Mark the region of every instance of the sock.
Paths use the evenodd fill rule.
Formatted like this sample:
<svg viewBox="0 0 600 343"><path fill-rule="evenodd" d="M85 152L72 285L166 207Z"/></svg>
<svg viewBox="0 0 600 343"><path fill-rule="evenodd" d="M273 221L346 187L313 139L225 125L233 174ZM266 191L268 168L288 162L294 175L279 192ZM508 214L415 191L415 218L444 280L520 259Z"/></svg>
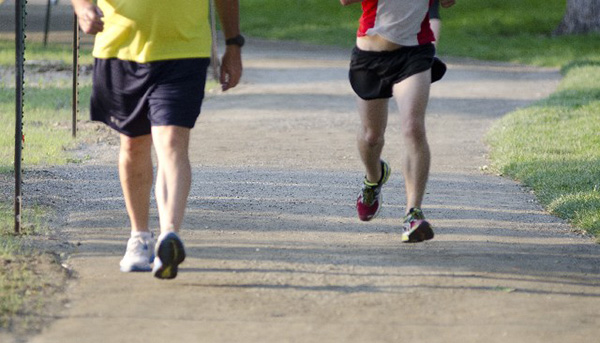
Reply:
<svg viewBox="0 0 600 343"><path fill-rule="evenodd" d="M131 233L131 237L134 238L141 238L144 240L146 240L152 238L153 236L151 232L144 232L136 231L132 231Z"/></svg>

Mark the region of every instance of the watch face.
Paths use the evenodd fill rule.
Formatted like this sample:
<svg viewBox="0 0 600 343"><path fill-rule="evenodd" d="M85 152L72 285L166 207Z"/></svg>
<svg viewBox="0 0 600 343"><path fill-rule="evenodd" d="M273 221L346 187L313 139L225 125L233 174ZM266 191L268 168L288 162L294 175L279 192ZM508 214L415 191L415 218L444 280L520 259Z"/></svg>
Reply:
<svg viewBox="0 0 600 343"><path fill-rule="evenodd" d="M237 45L240 47L242 47L244 45L245 41L244 37L241 35L239 35L237 36L226 40L226 45Z"/></svg>

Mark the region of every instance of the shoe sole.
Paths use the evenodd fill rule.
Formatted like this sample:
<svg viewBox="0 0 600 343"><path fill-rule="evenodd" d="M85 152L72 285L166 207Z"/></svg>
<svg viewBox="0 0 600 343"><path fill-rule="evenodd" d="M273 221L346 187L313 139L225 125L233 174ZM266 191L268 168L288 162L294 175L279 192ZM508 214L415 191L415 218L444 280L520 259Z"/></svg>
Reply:
<svg viewBox="0 0 600 343"><path fill-rule="evenodd" d="M434 233L430 224L426 221L422 220L417 223L413 229L407 232L403 232L402 237L402 242L407 243L416 243L425 241L434 238Z"/></svg>
<svg viewBox="0 0 600 343"><path fill-rule="evenodd" d="M174 234L168 234L160 243L156 255L159 259L154 263L159 265L154 269L154 277L161 279L172 279L176 277L178 272L178 265L184 261L185 257L185 252L183 244L179 238Z"/></svg>
<svg viewBox="0 0 600 343"><path fill-rule="evenodd" d="M123 272L127 273L130 272L147 272L152 271L152 267L150 265L141 267L139 266L134 266L136 265L132 266L127 267L129 268L120 267L120 271Z"/></svg>

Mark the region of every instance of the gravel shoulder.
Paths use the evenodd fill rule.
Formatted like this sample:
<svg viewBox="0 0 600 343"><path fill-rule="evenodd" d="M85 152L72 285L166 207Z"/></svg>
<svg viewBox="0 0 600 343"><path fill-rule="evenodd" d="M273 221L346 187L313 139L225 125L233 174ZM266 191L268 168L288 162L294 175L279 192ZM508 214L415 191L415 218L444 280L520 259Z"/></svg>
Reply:
<svg viewBox="0 0 600 343"><path fill-rule="evenodd" d="M504 114L553 92L561 75L556 70L450 59L447 77L433 86L427 121L434 162L424 209L436 228L436 239L420 245L400 244L399 219L403 210L403 182L399 172L394 172L385 191L385 205L379 218L367 224L356 220L353 204L363 172L354 142L358 118L347 78L348 50L250 39L245 54L244 83L229 93L208 95L192 139L193 183L183 235L189 255L175 281L160 281L145 273L119 273L118 266L128 234L126 216L117 177L115 145L90 146L83 152L97 157L85 163L36 171L25 183L32 200L55 201L63 209L59 232L74 248L66 263L75 274L67 289L68 305L51 315L55 320L28 342L148 342L177 341L230 342L384 342L411 341L440 342L586 342L600 335L600 246L544 211L535 201L534 196L514 182L480 171L487 162L483 136L493 121ZM396 115L391 115L384 154L394 170L400 170L400 124ZM157 228L156 211L152 221Z"/></svg>

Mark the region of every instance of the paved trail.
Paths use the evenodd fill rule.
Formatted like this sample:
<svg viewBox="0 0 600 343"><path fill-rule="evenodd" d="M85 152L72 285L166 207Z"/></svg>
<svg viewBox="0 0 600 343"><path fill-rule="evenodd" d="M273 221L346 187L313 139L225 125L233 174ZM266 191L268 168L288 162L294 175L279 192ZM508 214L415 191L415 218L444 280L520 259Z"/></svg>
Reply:
<svg viewBox="0 0 600 343"><path fill-rule="evenodd" d="M68 288L69 304L52 323L30 342L333 342L592 342L600 336L600 247L590 239L571 232L569 226L542 211L531 195L511 181L479 171L486 163L483 136L493 121L509 111L552 93L560 76L556 71L450 59L448 77L433 86L427 121L433 156L432 172L424 209L436 228L436 239L415 246L400 243L399 229L404 200L399 161L400 146L398 117L391 115L384 154L395 171L385 191L385 205L380 217L371 223L358 222L353 205L363 173L354 142L358 120L346 76L348 52L338 49L250 40L245 52L244 83L228 94L209 95L192 139L193 186L183 235L189 253L177 280L160 282L147 273L120 274L118 267L128 234L126 217L117 181L116 149L108 149L102 158L79 166L56 168L28 182L29 194L35 194L36 182L52 186L68 206L63 231L73 243L81 244L67 262L77 275Z"/></svg>

